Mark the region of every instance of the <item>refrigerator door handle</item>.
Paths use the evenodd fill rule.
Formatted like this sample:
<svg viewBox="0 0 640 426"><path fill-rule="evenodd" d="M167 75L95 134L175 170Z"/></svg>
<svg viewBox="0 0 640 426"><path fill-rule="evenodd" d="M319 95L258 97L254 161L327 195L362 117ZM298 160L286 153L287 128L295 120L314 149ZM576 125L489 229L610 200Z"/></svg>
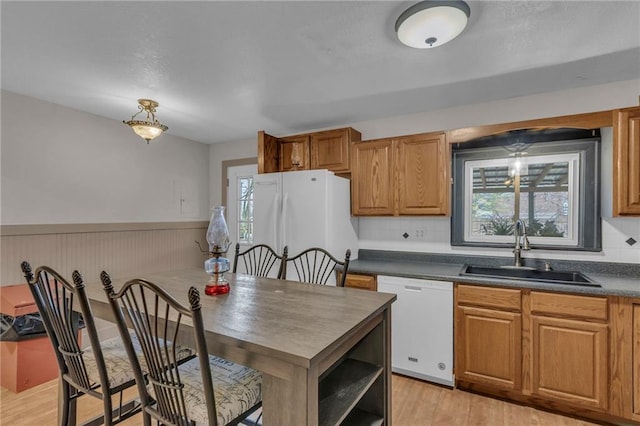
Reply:
<svg viewBox="0 0 640 426"><path fill-rule="evenodd" d="M281 245L281 251L287 244L287 228L288 196L288 192L285 192L284 195L282 204L281 227L281 234L282 238Z"/></svg>

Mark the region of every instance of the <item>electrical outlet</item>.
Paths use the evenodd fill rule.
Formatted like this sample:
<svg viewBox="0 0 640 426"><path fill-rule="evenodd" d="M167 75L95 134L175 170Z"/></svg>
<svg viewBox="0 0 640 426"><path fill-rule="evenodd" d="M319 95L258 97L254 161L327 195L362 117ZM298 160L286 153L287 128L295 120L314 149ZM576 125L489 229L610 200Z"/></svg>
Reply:
<svg viewBox="0 0 640 426"><path fill-rule="evenodd" d="M418 239L424 239L424 230L416 230L415 233L415 238Z"/></svg>

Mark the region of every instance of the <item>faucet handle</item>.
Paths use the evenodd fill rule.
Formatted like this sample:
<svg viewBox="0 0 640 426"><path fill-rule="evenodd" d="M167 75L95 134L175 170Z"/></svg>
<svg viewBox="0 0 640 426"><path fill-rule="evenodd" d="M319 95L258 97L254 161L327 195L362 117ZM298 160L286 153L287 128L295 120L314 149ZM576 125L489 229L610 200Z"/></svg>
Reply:
<svg viewBox="0 0 640 426"><path fill-rule="evenodd" d="M530 250L530 244L527 236L525 235L524 234L523 241L523 245L522 249L526 251L529 250Z"/></svg>

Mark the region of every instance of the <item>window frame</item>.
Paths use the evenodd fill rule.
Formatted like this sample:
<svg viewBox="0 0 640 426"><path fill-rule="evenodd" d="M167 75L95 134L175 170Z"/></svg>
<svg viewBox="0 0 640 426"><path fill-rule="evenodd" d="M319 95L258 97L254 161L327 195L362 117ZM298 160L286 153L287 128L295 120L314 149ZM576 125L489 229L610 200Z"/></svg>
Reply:
<svg viewBox="0 0 640 426"><path fill-rule="evenodd" d="M254 231L253 233L254 225L253 210L254 196L253 198L254 189L253 175L239 175L236 179L237 200L236 213L236 228L235 232L237 237L237 241L242 245L250 245L254 244ZM246 240L241 240L241 224L246 224L250 225L251 231L251 237L250 241ZM241 218L242 214L241 204L246 201L250 204L249 210L251 211L251 216L248 220L244 220ZM245 201L242 196L242 180L248 180L250 189L248 193L248 197Z"/></svg>
<svg viewBox="0 0 640 426"><path fill-rule="evenodd" d="M537 157L562 154L578 154L579 164L573 174L576 201L579 208L574 214L577 219L574 223L578 236L570 241L564 238L544 237L529 237L533 249L589 251L601 251L600 178L600 148L601 142L599 134L588 138L546 142L533 142L526 147L527 157ZM506 139L498 143L488 143L486 147L481 143L458 144L452 151L452 170L453 182L452 195L451 246L500 247L513 247L513 235L503 236L494 236L480 239L476 238L468 239L468 213L471 209L471 198L467 189L469 182L466 172L466 162L496 159L509 159L509 152L504 148L514 141Z"/></svg>
<svg viewBox="0 0 640 426"><path fill-rule="evenodd" d="M566 245L575 246L578 242L578 219L579 193L574 184L579 181L579 154L571 152L563 153L536 155L527 155L523 157L528 165L537 164L547 164L553 162L564 162L568 164L568 197L569 201L568 208L570 212L569 219L569 228L567 237L551 237L529 236L530 243L558 245L557 242L562 242ZM514 157L504 157L506 158L469 160L465 161L465 173L464 200L470 200L473 195L473 169L476 164L478 169L483 165L509 167L514 161ZM475 235L471 233L472 211L472 203L464 203L464 235L465 241L474 242L497 242L508 243L514 240L513 235ZM529 192L530 196L537 191Z"/></svg>

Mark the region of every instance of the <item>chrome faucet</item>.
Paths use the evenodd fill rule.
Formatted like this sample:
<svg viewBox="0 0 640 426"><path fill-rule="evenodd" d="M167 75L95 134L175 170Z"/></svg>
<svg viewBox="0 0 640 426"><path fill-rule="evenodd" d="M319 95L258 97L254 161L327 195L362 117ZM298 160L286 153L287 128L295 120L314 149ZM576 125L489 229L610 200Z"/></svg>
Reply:
<svg viewBox="0 0 640 426"><path fill-rule="evenodd" d="M514 225L515 245L513 252L514 254L514 265L517 269L523 267L522 262L521 251L526 251L530 250L530 246L524 221L522 219L518 219Z"/></svg>

